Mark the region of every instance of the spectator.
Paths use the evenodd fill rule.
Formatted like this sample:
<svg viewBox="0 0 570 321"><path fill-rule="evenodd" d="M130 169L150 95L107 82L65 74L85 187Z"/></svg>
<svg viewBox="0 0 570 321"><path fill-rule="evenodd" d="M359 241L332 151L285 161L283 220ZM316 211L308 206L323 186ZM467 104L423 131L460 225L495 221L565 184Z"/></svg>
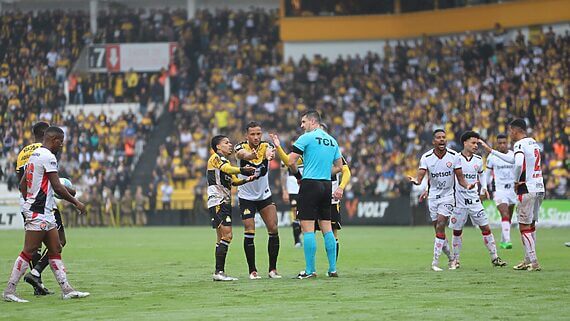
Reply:
<svg viewBox="0 0 570 321"><path fill-rule="evenodd" d="M173 192L173 188L168 181L169 180L165 180L165 181L161 188L162 196L162 206L163 210L170 210L171 208L171 201Z"/></svg>

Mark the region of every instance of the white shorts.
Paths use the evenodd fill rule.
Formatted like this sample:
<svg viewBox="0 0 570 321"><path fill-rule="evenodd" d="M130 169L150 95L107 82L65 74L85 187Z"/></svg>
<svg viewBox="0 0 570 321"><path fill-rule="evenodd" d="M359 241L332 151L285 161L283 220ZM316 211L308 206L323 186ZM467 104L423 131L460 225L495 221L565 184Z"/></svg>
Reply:
<svg viewBox="0 0 570 321"><path fill-rule="evenodd" d="M482 205L478 203L479 206L474 206L466 208L465 207L459 208L461 207L456 208L450 220L449 227L454 230L462 230L464 226L467 221L467 217L470 217L472 224L476 226L484 226L489 224L489 220L485 211Z"/></svg>
<svg viewBox="0 0 570 321"><path fill-rule="evenodd" d="M496 205L503 204L514 205L518 203L517 196L514 190L506 191L508 190L497 190L494 192L494 196L493 198L496 204Z"/></svg>
<svg viewBox="0 0 570 321"><path fill-rule="evenodd" d="M438 198L428 199L428 205L430 217L432 221L436 221L438 214L442 215L446 217L450 217L453 213L455 205L455 198L452 194L452 196L447 196L442 198Z"/></svg>
<svg viewBox="0 0 570 321"><path fill-rule="evenodd" d="M43 215L45 214L35 213L26 211L22 213L24 220L24 229L27 231L48 231L52 229L57 228L57 225L55 217L53 214Z"/></svg>
<svg viewBox="0 0 570 321"><path fill-rule="evenodd" d="M524 224L530 225L534 222L538 221L538 218L540 207L544 198L544 192L530 193L519 195L519 203L516 210L517 214L518 222Z"/></svg>

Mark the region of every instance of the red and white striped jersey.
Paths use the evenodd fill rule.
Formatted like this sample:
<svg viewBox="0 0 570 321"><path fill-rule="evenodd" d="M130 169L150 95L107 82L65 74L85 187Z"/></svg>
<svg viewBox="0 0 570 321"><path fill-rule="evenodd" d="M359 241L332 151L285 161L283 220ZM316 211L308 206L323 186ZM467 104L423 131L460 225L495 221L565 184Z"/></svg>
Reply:
<svg viewBox="0 0 570 321"><path fill-rule="evenodd" d="M53 189L47 175L47 173L58 171L58 165L56 157L51 151L44 147L38 147L30 157L26 167L25 176L27 187L27 193L23 206L22 211L50 215L55 205L55 200L53 194Z"/></svg>
<svg viewBox="0 0 570 321"><path fill-rule="evenodd" d="M545 191L541 166L541 151L539 146L533 138L527 137L517 141L514 146L515 161L520 153L524 156L524 160L520 177L515 179L520 182L525 182L518 187L517 194L519 195L528 193L543 192Z"/></svg>

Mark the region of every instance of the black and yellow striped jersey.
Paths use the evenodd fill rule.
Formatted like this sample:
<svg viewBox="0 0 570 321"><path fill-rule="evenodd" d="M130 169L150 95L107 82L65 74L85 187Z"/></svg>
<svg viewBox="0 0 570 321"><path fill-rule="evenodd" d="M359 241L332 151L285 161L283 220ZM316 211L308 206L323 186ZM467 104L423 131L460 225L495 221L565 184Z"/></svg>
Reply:
<svg viewBox="0 0 570 321"><path fill-rule="evenodd" d="M268 177L269 163L268 159L266 157L267 150L274 147L273 145L265 141L261 141L257 148L252 148L248 142L244 141L236 145L234 149L236 153L242 150L249 152L255 152L257 156L254 160L249 160L238 159L239 166L243 167L248 165L252 167L256 168L255 174L256 178L255 180L249 183L238 187L238 197L241 198L253 201L262 200L266 199L271 196ZM247 177L243 175L237 176L243 180Z"/></svg>
<svg viewBox="0 0 570 321"><path fill-rule="evenodd" d="M24 173L25 169L25 167L30 157L34 151L38 148L42 146L42 144L40 143L34 143L24 147L19 153L17 157L16 168L16 172L18 177L18 181L21 179Z"/></svg>
<svg viewBox="0 0 570 321"><path fill-rule="evenodd" d="M225 203L231 206L231 185L237 185L244 182L239 180L235 175L240 173L240 168L231 165L228 159L216 153L212 154L207 163L207 172L208 190L207 188L208 199L207 204L208 208Z"/></svg>

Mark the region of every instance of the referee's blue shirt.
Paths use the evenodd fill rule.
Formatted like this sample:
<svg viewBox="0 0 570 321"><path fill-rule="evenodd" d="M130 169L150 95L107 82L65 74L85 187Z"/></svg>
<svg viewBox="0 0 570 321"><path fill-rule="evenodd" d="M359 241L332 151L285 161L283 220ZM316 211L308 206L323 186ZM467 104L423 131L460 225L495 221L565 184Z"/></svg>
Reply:
<svg viewBox="0 0 570 321"><path fill-rule="evenodd" d="M302 177L304 179L327 180L331 180L331 171L334 161L342 157L336 140L331 136L321 129L316 129L300 136L293 145L293 152L294 152L303 156L303 163L304 167Z"/></svg>

